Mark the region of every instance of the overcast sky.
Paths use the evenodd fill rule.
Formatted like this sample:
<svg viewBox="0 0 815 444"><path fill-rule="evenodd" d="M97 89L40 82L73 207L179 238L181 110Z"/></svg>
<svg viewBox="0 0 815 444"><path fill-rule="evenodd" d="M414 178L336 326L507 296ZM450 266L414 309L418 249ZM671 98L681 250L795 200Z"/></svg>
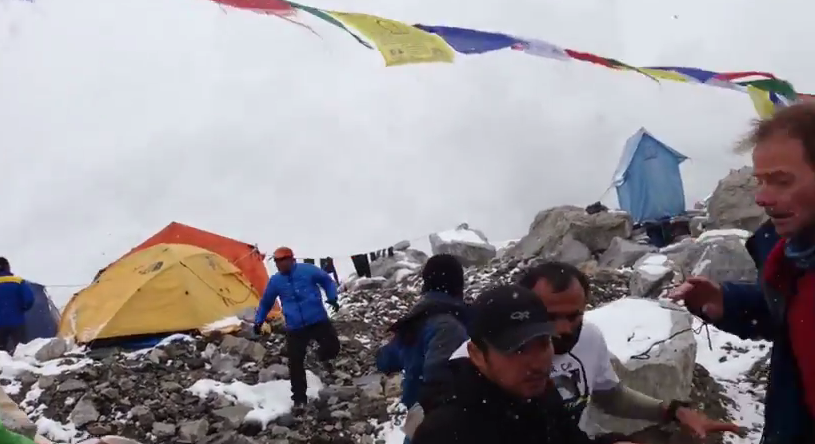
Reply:
<svg viewBox="0 0 815 444"><path fill-rule="evenodd" d="M693 159L682 166L689 204L706 196L728 169L750 161L729 152L755 112L747 95L705 86L652 81L640 76L576 62L563 63L509 51L457 58L456 63L385 68L381 57L333 26L304 16L322 38L277 18L221 8L207 0L0 0L0 255L8 255L18 273L45 284L85 284L97 270L174 219L261 245L266 251L285 243L301 256L350 255L468 222L497 240L521 237L537 211L558 204L588 205L606 191L625 139L641 126ZM375 14L412 23L457 26L513 33L642 65L692 66L719 71L768 70L793 82L800 91L815 92L810 2L758 1L515 0L489 1L435 0L302 0L314 6ZM72 290L57 290L60 305Z"/></svg>

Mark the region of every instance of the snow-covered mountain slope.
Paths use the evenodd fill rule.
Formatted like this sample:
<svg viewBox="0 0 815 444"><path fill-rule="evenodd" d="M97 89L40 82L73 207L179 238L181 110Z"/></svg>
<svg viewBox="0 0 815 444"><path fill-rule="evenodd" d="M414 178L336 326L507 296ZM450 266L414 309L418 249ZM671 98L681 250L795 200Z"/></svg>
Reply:
<svg viewBox="0 0 815 444"><path fill-rule="evenodd" d="M103 266L174 219L261 245L265 250L287 243L304 256L347 256L469 222L496 238L516 238L539 209L561 203L589 204L606 190L624 139L643 125L694 160L683 166L689 202L704 197L726 170L743 162L727 149L754 114L749 99L740 93L702 86L650 81L640 76L583 64L545 60L510 51L458 57L456 63L385 68L378 53L364 49L343 32L318 20L304 19L321 37L277 18L220 8L208 0L0 0L0 150L3 196L0 208L0 254L10 257L17 272L45 284L84 284ZM441 0L311 0L312 6L376 14L410 23L458 26L515 33L639 64L693 66L717 70L769 70L793 82L802 92L815 90L811 77L815 63L805 56L815 31L806 22L813 7L800 1L774 1L773 11L783 12L784 22L767 21L765 1L677 2L625 0L508 0L504 2ZM53 289L60 305L77 288Z"/></svg>

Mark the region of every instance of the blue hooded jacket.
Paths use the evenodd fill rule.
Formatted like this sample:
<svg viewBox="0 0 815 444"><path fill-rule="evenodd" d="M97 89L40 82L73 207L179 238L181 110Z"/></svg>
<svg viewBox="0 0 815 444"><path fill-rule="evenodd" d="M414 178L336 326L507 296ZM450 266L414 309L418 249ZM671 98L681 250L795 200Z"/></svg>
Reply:
<svg viewBox="0 0 815 444"><path fill-rule="evenodd" d="M469 321L468 308L462 299L438 292L430 292L425 294L420 302L404 317L395 323L390 329L395 337L377 351L376 362L378 370L387 374L404 371L401 403L409 408L419 401L421 387L425 382L434 384L453 379L448 362L453 352L468 339L466 327Z"/></svg>
<svg viewBox="0 0 815 444"><path fill-rule="evenodd" d="M761 444L783 444L813 441L813 420L804 402L799 370L793 353L786 323L784 298L765 293L762 274L765 263L774 247L781 240L770 222L762 225L747 242L747 247L759 271L759 283L745 283L727 282L722 284L724 303L724 314L721 320L713 324L718 328L745 339L758 339L771 340L773 344L770 361L770 372L765 402L765 422Z"/></svg>
<svg viewBox="0 0 815 444"><path fill-rule="evenodd" d="M337 302L337 288L336 284L329 274L314 265L306 263L296 263L288 274L278 272L270 278L260 302L255 319L256 324L263 323L278 297L288 330L295 330L325 321L329 319L322 301L321 287L325 292L327 301L332 302Z"/></svg>
<svg viewBox="0 0 815 444"><path fill-rule="evenodd" d="M23 279L6 272L0 272L0 328L12 328L21 326L25 324L25 312L29 310L34 304L34 294L30 286Z"/></svg>

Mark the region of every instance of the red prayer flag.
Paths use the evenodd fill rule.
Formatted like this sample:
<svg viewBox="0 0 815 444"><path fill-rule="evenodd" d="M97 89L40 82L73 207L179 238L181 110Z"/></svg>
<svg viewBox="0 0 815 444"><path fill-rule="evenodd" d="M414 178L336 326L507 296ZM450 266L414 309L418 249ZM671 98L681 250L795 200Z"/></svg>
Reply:
<svg viewBox="0 0 815 444"><path fill-rule="evenodd" d="M290 15L295 13L294 8L287 2L283 0L212 0L215 2L220 4L248 10L263 14L286 15Z"/></svg>

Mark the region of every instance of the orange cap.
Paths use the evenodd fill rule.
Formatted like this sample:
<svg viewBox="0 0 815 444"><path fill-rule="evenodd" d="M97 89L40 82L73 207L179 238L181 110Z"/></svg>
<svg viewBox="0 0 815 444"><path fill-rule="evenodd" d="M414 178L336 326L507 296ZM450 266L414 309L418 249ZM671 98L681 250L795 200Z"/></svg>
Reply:
<svg viewBox="0 0 815 444"><path fill-rule="evenodd" d="M286 247L278 247L273 253L273 259L282 259L291 258L295 257L293 252L290 248Z"/></svg>

